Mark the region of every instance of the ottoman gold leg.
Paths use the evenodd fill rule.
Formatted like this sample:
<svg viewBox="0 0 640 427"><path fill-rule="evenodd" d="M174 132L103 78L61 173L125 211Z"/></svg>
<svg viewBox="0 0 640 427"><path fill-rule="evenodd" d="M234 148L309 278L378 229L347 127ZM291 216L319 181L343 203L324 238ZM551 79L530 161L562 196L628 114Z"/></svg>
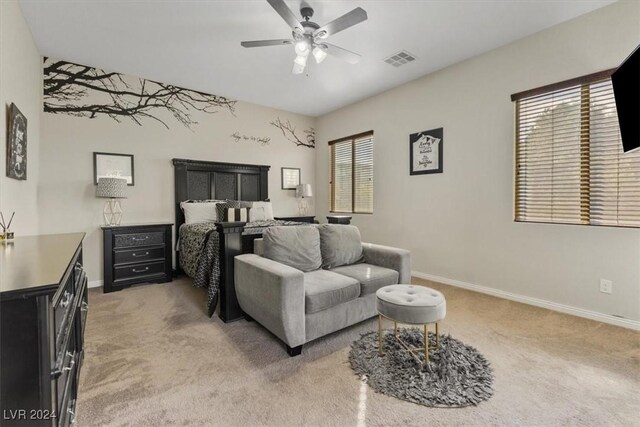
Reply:
<svg viewBox="0 0 640 427"><path fill-rule="evenodd" d="M397 323L398 322L394 321L394 334L396 337L397 339L398 333L398 328Z"/></svg>
<svg viewBox="0 0 640 427"><path fill-rule="evenodd" d="M440 347L439 340L439 324L437 321L435 324L436 342L436 347L438 348Z"/></svg>
<svg viewBox="0 0 640 427"><path fill-rule="evenodd" d="M425 354L425 363L428 364L429 362L429 347L428 328L427 330L428 325L426 323L424 326L424 332L425 348L424 346Z"/></svg>
<svg viewBox="0 0 640 427"><path fill-rule="evenodd" d="M379 326L379 354L380 356L384 356L382 341L382 317L380 314L378 320Z"/></svg>

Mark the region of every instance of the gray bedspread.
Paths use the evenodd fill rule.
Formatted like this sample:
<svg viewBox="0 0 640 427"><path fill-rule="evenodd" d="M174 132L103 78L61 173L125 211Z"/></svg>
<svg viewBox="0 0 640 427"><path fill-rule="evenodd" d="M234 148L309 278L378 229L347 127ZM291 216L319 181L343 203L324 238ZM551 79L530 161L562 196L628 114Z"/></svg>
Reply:
<svg viewBox="0 0 640 427"><path fill-rule="evenodd" d="M181 267L193 280L193 287L205 288L208 290L207 305L209 317L213 315L217 304L220 282L219 247L219 236L215 229L215 222L204 222L206 223L184 224L179 228L179 262ZM265 228L277 225L305 225L299 222L275 220L250 222L246 224L243 235L249 235L262 234Z"/></svg>

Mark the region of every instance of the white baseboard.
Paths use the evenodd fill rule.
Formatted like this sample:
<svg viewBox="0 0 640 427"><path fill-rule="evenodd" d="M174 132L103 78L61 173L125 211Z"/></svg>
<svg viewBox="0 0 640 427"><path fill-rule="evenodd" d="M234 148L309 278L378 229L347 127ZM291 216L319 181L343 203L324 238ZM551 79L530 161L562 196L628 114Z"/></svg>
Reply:
<svg viewBox="0 0 640 427"><path fill-rule="evenodd" d="M97 280L93 281L89 281L88 284L88 288L93 288L102 287L103 285L103 280Z"/></svg>
<svg viewBox="0 0 640 427"><path fill-rule="evenodd" d="M518 302L544 308L568 314L638 331L640 331L640 321L633 320L566 305L541 299L516 294L484 286L478 285L421 272L416 271L412 271L412 276L419 278L462 288L481 293L491 295L496 297Z"/></svg>

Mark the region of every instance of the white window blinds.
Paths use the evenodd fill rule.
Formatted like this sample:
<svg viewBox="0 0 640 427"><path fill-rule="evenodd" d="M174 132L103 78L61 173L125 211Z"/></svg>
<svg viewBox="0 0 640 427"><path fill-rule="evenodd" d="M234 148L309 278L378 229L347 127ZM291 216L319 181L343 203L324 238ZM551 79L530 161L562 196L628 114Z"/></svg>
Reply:
<svg viewBox="0 0 640 427"><path fill-rule="evenodd" d="M331 150L331 211L345 213L373 213L373 131L330 142Z"/></svg>
<svg viewBox="0 0 640 427"><path fill-rule="evenodd" d="M622 153L622 146L609 71L518 94L511 96L516 102L516 193L515 217L517 221L542 222L640 227L640 152Z"/></svg>

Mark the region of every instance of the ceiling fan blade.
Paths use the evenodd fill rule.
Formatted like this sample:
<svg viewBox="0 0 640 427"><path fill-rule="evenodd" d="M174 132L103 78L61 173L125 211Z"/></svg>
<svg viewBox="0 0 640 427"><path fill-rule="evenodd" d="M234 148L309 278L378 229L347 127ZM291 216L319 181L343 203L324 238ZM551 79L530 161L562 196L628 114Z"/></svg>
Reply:
<svg viewBox="0 0 640 427"><path fill-rule="evenodd" d="M314 37L326 38L327 36L332 35L344 30L368 19L366 11L359 7L326 24L318 29L314 33Z"/></svg>
<svg viewBox="0 0 640 427"><path fill-rule="evenodd" d="M291 10L286 4L283 0L266 0L273 8L284 20L292 29L297 28L303 32L305 32L295 14Z"/></svg>
<svg viewBox="0 0 640 427"><path fill-rule="evenodd" d="M269 46L288 45L292 44L294 40L284 39L276 39L274 40L265 40L249 41L245 41L241 42L241 45L246 48L261 47Z"/></svg>
<svg viewBox="0 0 640 427"><path fill-rule="evenodd" d="M355 64L359 62L361 58L361 55L328 43L322 43L327 49L327 53L343 60L351 64Z"/></svg>

